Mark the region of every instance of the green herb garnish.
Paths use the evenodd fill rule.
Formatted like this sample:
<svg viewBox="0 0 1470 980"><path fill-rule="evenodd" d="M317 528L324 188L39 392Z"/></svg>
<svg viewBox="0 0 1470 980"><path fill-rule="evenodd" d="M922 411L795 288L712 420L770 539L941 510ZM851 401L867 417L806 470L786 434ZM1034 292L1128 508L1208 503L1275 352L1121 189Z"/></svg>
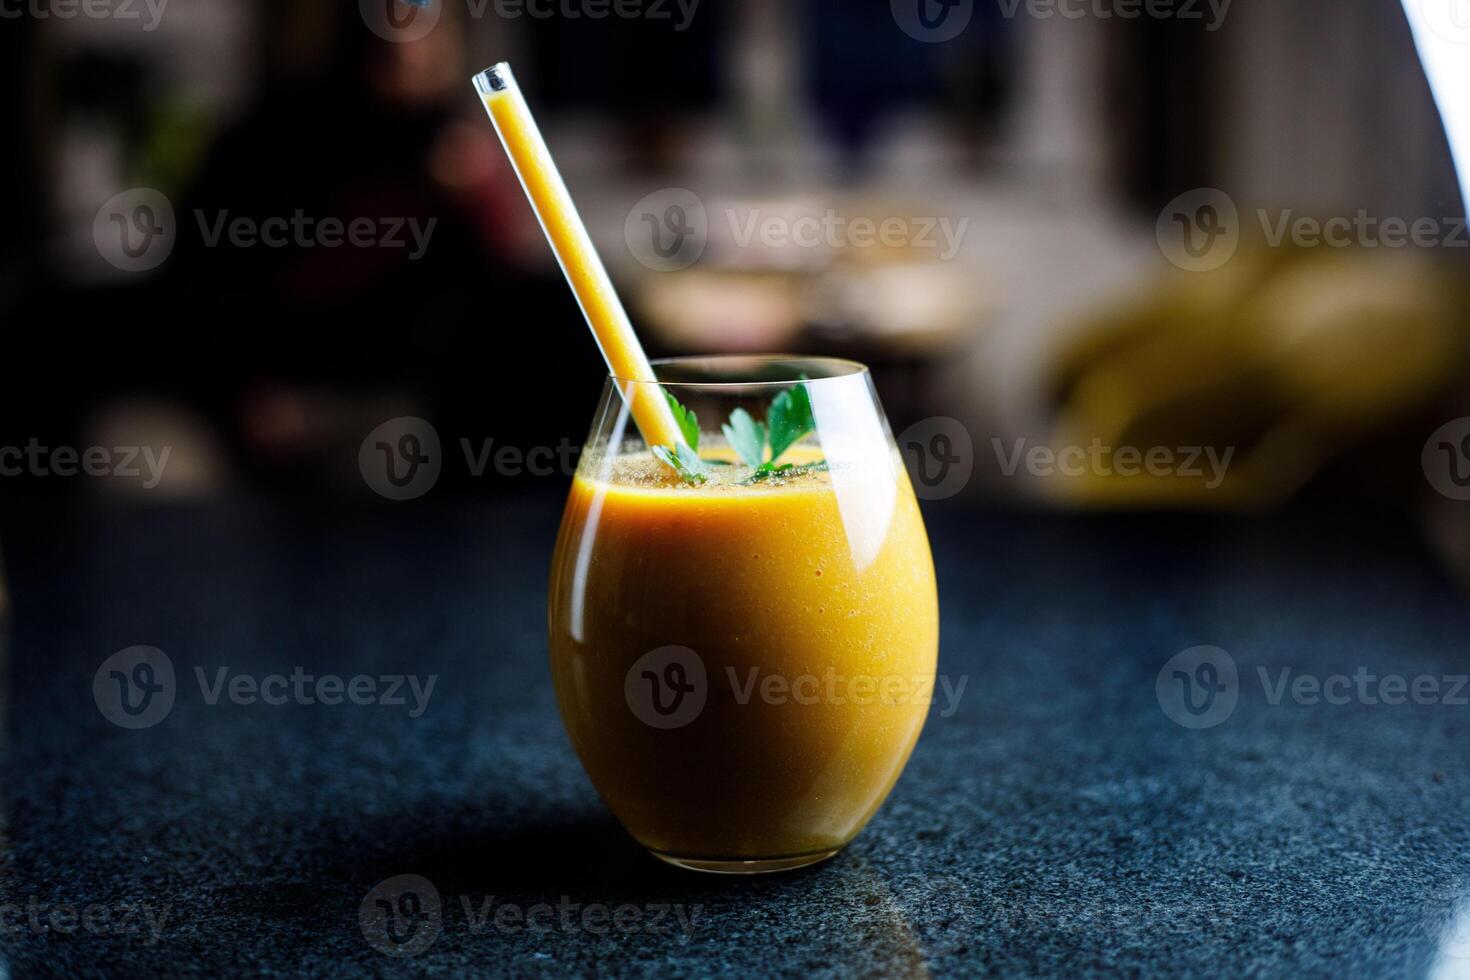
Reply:
<svg viewBox="0 0 1470 980"><path fill-rule="evenodd" d="M677 447L657 446L651 447L654 456L674 470L686 483L701 484L707 480L709 472L708 464L698 455L696 450L682 442Z"/></svg>
<svg viewBox="0 0 1470 980"><path fill-rule="evenodd" d="M768 407L766 424L759 423L743 408L735 409L721 428L727 440L742 461L754 469L744 482L748 484L773 478L825 471L828 466L825 461L803 464L777 464L783 453L816 428L810 398L804 384L799 384L777 395ZM655 445L651 450L654 456L677 473L685 482L698 485L706 482L712 465L731 465L725 460L705 460L698 455L699 429L697 415L666 390L664 394L685 442L677 446ZM804 374L799 381L808 381Z"/></svg>
<svg viewBox="0 0 1470 980"><path fill-rule="evenodd" d="M782 392L773 399L767 414L771 462L777 462L786 449L815 428L809 394L804 385L800 384Z"/></svg>
<svg viewBox="0 0 1470 980"><path fill-rule="evenodd" d="M729 443L746 463L753 467L760 467L764 462L764 449L766 437L766 427L758 422L743 408L737 408L731 414L728 422L721 428Z"/></svg>
<svg viewBox="0 0 1470 980"><path fill-rule="evenodd" d="M696 413L684 406L669 392L665 389L664 394L678 426L685 440L692 449L697 450L699 442L699 428Z"/></svg>

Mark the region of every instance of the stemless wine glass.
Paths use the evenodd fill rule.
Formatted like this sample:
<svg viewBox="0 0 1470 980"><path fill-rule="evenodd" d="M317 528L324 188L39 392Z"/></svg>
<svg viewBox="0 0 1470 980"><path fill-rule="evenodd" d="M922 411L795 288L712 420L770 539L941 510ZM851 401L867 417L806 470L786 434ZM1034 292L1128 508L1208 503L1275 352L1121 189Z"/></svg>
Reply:
<svg viewBox="0 0 1470 980"><path fill-rule="evenodd" d="M831 857L856 835L888 795L915 745L933 696L938 640L938 611L932 558L918 506L865 366L846 360L778 356L675 358L654 363L657 383L609 378L573 483L553 559L549 607L550 657L556 696L573 745L598 791L627 830L654 855L674 865L706 871L759 872L799 867ZM639 384L663 389L691 446L647 447L626 408Z"/></svg>

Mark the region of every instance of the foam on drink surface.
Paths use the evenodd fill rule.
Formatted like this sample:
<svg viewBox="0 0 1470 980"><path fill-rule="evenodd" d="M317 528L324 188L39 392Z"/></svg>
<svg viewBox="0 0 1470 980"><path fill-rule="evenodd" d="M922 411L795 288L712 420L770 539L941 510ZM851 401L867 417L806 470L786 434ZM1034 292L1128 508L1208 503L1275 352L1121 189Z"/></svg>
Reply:
<svg viewBox="0 0 1470 980"><path fill-rule="evenodd" d="M797 464L795 469L754 479L755 468L740 462L729 446L713 444L704 447L701 454L709 465L707 479L701 483L688 483L646 451L612 456L589 454L578 474L584 478L619 487L679 490L708 493L749 493L780 489L815 489L831 486L830 474L823 469L812 469L805 466L822 460L821 448L814 446L795 447L781 461Z"/></svg>

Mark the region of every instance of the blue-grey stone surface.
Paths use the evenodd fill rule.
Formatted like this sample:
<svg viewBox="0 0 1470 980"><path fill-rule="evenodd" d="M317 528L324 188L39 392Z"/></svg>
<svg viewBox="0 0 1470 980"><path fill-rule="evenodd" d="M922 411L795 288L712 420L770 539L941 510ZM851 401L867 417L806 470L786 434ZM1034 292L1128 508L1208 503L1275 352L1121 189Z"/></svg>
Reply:
<svg viewBox="0 0 1470 980"><path fill-rule="evenodd" d="M1304 516L1269 519L1066 517L929 510L942 597L942 673L967 685L952 716L935 709L904 777L868 829L841 856L817 868L754 879L701 876L664 867L639 851L601 806L560 728L545 662L545 578L559 508L555 502L387 503L342 509L244 499L227 503L11 510L0 522L13 595L4 791L8 838L0 929L9 976L411 976L1112 975L1392 977L1470 975L1470 690L1450 690L1469 668L1467 604L1418 542L1413 526ZM406 706L207 703L195 676L240 673L437 674L438 682L420 718ZM108 721L93 694L94 673L112 653L141 643L164 651L177 671L175 704L158 724L132 731ZM1199 644L1226 650L1238 670L1234 710L1212 727L1186 728L1167 717L1155 683L1169 658ZM1284 669L1319 680L1361 672L1436 677L1438 698L1395 704L1353 690L1341 705L1273 693ZM396 945L372 928L375 899L384 896L404 924ZM402 874L429 881L415 906L374 888Z"/></svg>

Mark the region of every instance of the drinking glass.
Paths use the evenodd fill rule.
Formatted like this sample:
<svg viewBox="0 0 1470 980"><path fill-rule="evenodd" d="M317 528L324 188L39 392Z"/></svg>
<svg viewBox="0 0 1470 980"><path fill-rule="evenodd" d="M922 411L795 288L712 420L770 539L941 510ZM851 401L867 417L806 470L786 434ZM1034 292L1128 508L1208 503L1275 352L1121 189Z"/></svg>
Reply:
<svg viewBox="0 0 1470 980"><path fill-rule="evenodd" d="M576 752L602 798L633 837L658 858L681 867L718 872L760 872L799 867L833 856L863 828L895 784L920 734L934 691L939 616L933 565L921 514L866 368L852 361L781 356L672 358L654 362L655 382L608 378L569 496L554 555L549 604L550 661L558 705ZM661 388L693 447L648 447L639 435L627 408L640 384Z"/></svg>

